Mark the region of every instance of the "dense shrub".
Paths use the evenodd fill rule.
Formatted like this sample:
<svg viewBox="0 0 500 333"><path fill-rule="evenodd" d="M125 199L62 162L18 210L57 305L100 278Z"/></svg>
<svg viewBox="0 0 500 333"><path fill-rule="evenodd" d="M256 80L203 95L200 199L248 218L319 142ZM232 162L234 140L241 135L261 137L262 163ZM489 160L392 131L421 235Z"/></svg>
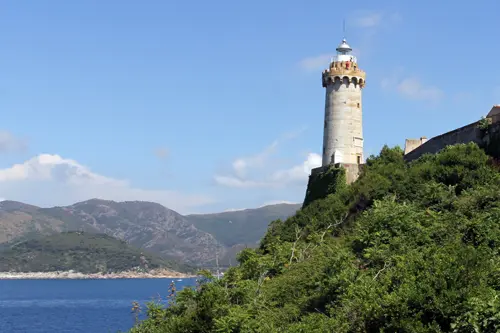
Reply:
<svg viewBox="0 0 500 333"><path fill-rule="evenodd" d="M151 305L152 315L131 330L136 333L175 332L397 332L498 332L500 328L500 177L487 155L474 144L450 146L437 155L427 155L409 164L404 163L402 149L384 147L379 155L370 157L361 176L354 184L331 189L327 183L314 185L323 193L309 194L323 198L309 203L293 217L272 224L258 249L247 249L239 254L240 265L229 270L223 279L203 283L194 291L189 289L179 292L173 304L167 308Z"/></svg>

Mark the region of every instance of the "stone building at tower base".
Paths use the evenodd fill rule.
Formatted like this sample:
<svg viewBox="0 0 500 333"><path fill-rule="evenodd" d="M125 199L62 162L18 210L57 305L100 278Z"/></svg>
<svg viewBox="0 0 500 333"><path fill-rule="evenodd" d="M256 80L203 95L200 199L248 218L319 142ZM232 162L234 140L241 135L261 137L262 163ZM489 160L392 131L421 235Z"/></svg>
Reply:
<svg viewBox="0 0 500 333"><path fill-rule="evenodd" d="M358 177L362 170L363 164L338 163L334 164L332 164L315 168L311 170L311 176L316 176L320 173L324 172L330 168L330 167L341 168L345 169L346 183L350 184L357 180Z"/></svg>

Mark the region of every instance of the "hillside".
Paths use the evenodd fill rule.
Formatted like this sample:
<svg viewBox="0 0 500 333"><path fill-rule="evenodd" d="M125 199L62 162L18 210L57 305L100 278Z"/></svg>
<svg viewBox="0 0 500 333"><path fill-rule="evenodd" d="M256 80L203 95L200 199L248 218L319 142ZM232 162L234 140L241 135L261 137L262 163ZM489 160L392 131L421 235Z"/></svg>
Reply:
<svg viewBox="0 0 500 333"><path fill-rule="evenodd" d="M124 242L103 234L96 234L76 232L67 232L48 236L42 236L14 244L0 251L0 272L14 271L19 272L47 272L72 270L83 273L110 272L120 272L135 269L148 270L158 268L166 268L176 271L185 272L190 268L142 251Z"/></svg>
<svg viewBox="0 0 500 333"><path fill-rule="evenodd" d="M10 201L2 201L0 204L0 243L8 242L21 237L30 238L28 237L64 231L67 228L66 223L54 217L42 213L39 207L34 206L18 202Z"/></svg>
<svg viewBox="0 0 500 333"><path fill-rule="evenodd" d="M42 208L11 201L0 202L0 242L25 240L32 237L67 231L82 231L94 233L103 233L125 241L135 246L181 262L203 264L214 260L213 254L218 243L213 236L196 228L181 215L158 204L147 202L118 202L94 199L64 207Z"/></svg>
<svg viewBox="0 0 500 333"><path fill-rule="evenodd" d="M255 209L233 212L228 216L222 213L222 220L218 219L219 214L196 215L183 216L159 204L148 202L119 202L94 199L64 207L42 208L18 202L8 201L0 202L0 249L3 242L27 240L34 237L67 231L81 231L107 234L113 237L124 240L133 245L151 252L160 254L165 258L196 265L213 266L215 262L215 253L217 248L222 262L233 262L237 251L245 247L244 244L227 245L233 232L238 240L244 242L254 242L264 235L267 224L277 218L285 218L291 214L288 205L278 205ZM223 220L229 217L235 221L238 227L225 232ZM249 232L249 237L245 237L240 232L240 228ZM253 225L259 226L255 231Z"/></svg>
<svg viewBox="0 0 500 333"><path fill-rule="evenodd" d="M309 192L311 200L304 208L285 221L272 223L258 249L245 249L239 256L240 266L229 269L221 280L213 280L209 275L197 291L186 289L177 293L176 304L166 309L157 305L151 305L153 314L130 331L134 333L159 332L288 332L330 332L343 333L368 332L500 332L500 176L498 164L492 160L475 144L448 146L437 155L425 155L409 164L404 162L402 149L384 147L379 156L369 158L359 179L350 186L337 181L345 176L342 168L317 181L327 183L309 185L322 191L320 195Z"/></svg>
<svg viewBox="0 0 500 333"><path fill-rule="evenodd" d="M213 254L217 245L216 239L211 235L197 229L182 216L176 212L156 203L135 201L131 202L118 202L93 199L66 207L45 209L44 212L68 222L76 218L80 221L80 227L90 231L95 230L126 241L131 244L149 251L159 253L168 258L172 258L181 262L205 264L214 260Z"/></svg>
<svg viewBox="0 0 500 333"><path fill-rule="evenodd" d="M185 218L197 228L215 236L217 240L226 246L231 247L237 245L246 245L253 246L257 244L264 235L268 227L270 222L279 219L285 219L295 214L297 210L301 207L301 204L275 204L253 209L249 209L210 214L199 214L187 215Z"/></svg>

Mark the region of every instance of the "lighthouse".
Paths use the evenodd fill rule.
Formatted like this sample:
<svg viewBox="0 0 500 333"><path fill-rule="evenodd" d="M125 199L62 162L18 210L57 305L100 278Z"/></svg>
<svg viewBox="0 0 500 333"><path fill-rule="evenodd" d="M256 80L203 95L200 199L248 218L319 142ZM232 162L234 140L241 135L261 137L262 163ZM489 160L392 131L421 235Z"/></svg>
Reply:
<svg viewBox="0 0 500 333"><path fill-rule="evenodd" d="M349 169L354 169L358 170L364 159L363 152L362 100L362 91L365 85L365 72L359 68L356 57L352 53L352 49L344 38L336 49L337 53L331 60L328 68L322 72L322 86L326 89L322 159L322 168L331 164L341 165ZM349 182L356 180L352 178Z"/></svg>

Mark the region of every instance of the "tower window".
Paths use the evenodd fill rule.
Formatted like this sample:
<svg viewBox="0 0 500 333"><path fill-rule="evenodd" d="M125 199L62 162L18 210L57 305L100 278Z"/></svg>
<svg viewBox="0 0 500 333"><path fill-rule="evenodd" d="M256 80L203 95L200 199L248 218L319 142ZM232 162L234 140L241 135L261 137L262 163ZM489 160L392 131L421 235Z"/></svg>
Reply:
<svg viewBox="0 0 500 333"><path fill-rule="evenodd" d="M357 158L357 164L361 164L361 156L358 155Z"/></svg>
<svg viewBox="0 0 500 333"><path fill-rule="evenodd" d="M357 105L357 108L360 108L360 103L358 101Z"/></svg>

